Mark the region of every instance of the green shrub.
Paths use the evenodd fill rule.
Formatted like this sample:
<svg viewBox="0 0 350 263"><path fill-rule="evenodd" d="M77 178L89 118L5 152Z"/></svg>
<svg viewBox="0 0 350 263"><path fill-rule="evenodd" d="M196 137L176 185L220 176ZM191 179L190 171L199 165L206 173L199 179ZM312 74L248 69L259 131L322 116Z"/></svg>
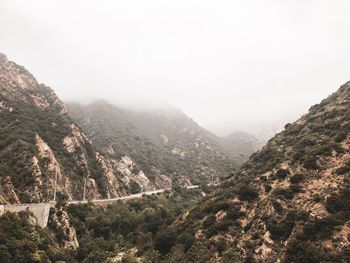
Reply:
<svg viewBox="0 0 350 263"><path fill-rule="evenodd" d="M267 227L271 234L272 239L277 240L284 241L289 238L292 232L296 222L304 219L304 215L292 210L293 211L288 211L288 212L282 220L277 221L273 218L269 218L265 220Z"/></svg>
<svg viewBox="0 0 350 263"><path fill-rule="evenodd" d="M350 173L350 161L348 161L345 165L337 169L336 172L338 175L343 175L347 173Z"/></svg>
<svg viewBox="0 0 350 263"><path fill-rule="evenodd" d="M156 234L155 241L154 247L163 255L169 253L171 249L174 245L176 240L175 235L175 234L172 230L168 229L168 230L165 229L160 231Z"/></svg>
<svg viewBox="0 0 350 263"><path fill-rule="evenodd" d="M305 161L304 159L303 166L307 169L315 170L319 169L319 167L317 163L317 157L313 155L307 155Z"/></svg>
<svg viewBox="0 0 350 263"><path fill-rule="evenodd" d="M298 240L294 240L290 242L289 243L287 249L286 254L283 260L284 263L294 262L303 263L320 263L324 259L324 255L322 251L310 243L310 242Z"/></svg>
<svg viewBox="0 0 350 263"><path fill-rule="evenodd" d="M219 201L215 202L211 210L211 212L215 214L220 211L222 210L225 211L229 209L230 207L230 203L226 201Z"/></svg>
<svg viewBox="0 0 350 263"><path fill-rule="evenodd" d="M290 173L291 172L287 169L279 169L275 174L275 176L279 179L285 179Z"/></svg>
<svg viewBox="0 0 350 263"><path fill-rule="evenodd" d="M218 234L218 233L227 231L230 226L234 225L234 222L230 221L231 220L227 220L223 222L218 222L213 224L207 229L207 233L206 234L207 238L209 238Z"/></svg>
<svg viewBox="0 0 350 263"><path fill-rule="evenodd" d="M302 182L303 180L304 182L305 176L302 174L296 174L292 176L291 176L289 180L291 184L298 184Z"/></svg>
<svg viewBox="0 0 350 263"><path fill-rule="evenodd" d="M326 199L325 208L326 206L327 211L334 214L337 213L350 213L350 208L349 204L350 196L350 189L344 189L342 190L341 190L340 194L336 195L337 194L332 195Z"/></svg>
<svg viewBox="0 0 350 263"><path fill-rule="evenodd" d="M212 215L210 216L209 216L204 220L203 225L204 228L208 228L215 223L216 223L216 216Z"/></svg>
<svg viewBox="0 0 350 263"><path fill-rule="evenodd" d="M181 234L177 237L176 242L178 244L180 244L184 246L185 251L187 251L191 248L193 244L195 239L193 234L192 233L188 233L184 232L186 233Z"/></svg>
<svg viewBox="0 0 350 263"><path fill-rule="evenodd" d="M264 188L266 193L269 193L272 189L271 185L267 184L264 184Z"/></svg>
<svg viewBox="0 0 350 263"><path fill-rule="evenodd" d="M245 201L252 201L256 199L259 195L258 196L258 191L254 188L248 185L243 185L238 191L238 195L240 199L240 200Z"/></svg>
<svg viewBox="0 0 350 263"><path fill-rule="evenodd" d="M272 205L274 209L275 209L277 213L282 213L284 209L283 208L283 207L278 201L274 200L272 200Z"/></svg>
<svg viewBox="0 0 350 263"><path fill-rule="evenodd" d="M296 193L300 193L304 192L304 191L301 185L297 185L294 184L290 185L289 189L293 192Z"/></svg>
<svg viewBox="0 0 350 263"><path fill-rule="evenodd" d="M330 238L335 227L341 223L338 220L333 217L327 217L329 218L319 219L315 219L314 221L306 223L303 228L303 232L301 236L299 237L300 239L309 241L310 240L314 241L315 240L323 240L328 239Z"/></svg>
<svg viewBox="0 0 350 263"><path fill-rule="evenodd" d="M275 240L280 240L285 241L290 235L293 229L295 223L286 221L278 222L277 222L273 220L272 221L267 223L267 227L271 234L272 239Z"/></svg>
<svg viewBox="0 0 350 263"><path fill-rule="evenodd" d="M294 196L294 191L288 188L276 188L273 192L273 193L275 196L279 196L287 199L292 199Z"/></svg>
<svg viewBox="0 0 350 263"><path fill-rule="evenodd" d="M347 138L348 132L347 130L341 130L343 131L339 131L336 135L334 139L334 141L339 143L340 142L341 142Z"/></svg>

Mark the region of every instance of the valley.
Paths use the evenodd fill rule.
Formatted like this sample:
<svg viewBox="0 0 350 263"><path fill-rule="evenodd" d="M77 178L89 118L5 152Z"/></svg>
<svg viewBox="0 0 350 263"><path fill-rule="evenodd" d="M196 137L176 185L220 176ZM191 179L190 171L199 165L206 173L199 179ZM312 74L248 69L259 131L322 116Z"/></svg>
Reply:
<svg viewBox="0 0 350 263"><path fill-rule="evenodd" d="M218 137L201 127L179 110L170 107L157 110L139 111L120 107L105 101L97 101L87 105L76 103L64 104L51 88L39 83L25 68L7 60L6 55L0 55L0 202L1 206L0 227L0 262L119 262L123 263L146 262L162 263L251 262L348 262L350 258L350 211L349 207L350 157L350 82L344 84L339 90L315 106L294 123L286 124L284 130L276 135L262 148L256 138L242 131L235 132L225 138Z"/></svg>
<svg viewBox="0 0 350 263"><path fill-rule="evenodd" d="M350 263L350 14L350 0L301 1L251 0L220 1L208 0L151 0L105 1L88 0L0 0L0 263Z"/></svg>

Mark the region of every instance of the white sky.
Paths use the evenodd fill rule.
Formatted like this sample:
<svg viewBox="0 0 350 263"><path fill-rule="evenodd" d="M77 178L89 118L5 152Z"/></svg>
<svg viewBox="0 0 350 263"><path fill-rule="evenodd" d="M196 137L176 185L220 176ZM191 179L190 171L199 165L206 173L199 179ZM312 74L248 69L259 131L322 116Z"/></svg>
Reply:
<svg viewBox="0 0 350 263"><path fill-rule="evenodd" d="M202 125L218 133L224 133L234 129L256 129L256 125L283 123L293 120L310 107L334 91L342 84L350 79L350 0L201 0L98 0L0 0L0 51L8 55L9 59L23 65L33 73L39 81L51 86L64 101L71 101L104 98L114 102L133 105L165 102L181 109Z"/></svg>

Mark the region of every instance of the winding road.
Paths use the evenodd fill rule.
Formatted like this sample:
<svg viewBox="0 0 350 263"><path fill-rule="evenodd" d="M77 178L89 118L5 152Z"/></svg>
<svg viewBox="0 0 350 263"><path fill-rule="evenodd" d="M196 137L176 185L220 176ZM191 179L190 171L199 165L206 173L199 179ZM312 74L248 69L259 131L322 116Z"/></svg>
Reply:
<svg viewBox="0 0 350 263"><path fill-rule="evenodd" d="M107 205L117 201L129 200L142 198L143 196L147 196L151 195L165 192L167 190L172 190L170 189L161 189L157 190L144 192L139 193L121 197L106 199L100 199L85 201L71 201L66 204L71 205L75 205L91 203L103 205ZM190 186L187 186L186 189L195 189L201 187L198 185L194 185Z"/></svg>

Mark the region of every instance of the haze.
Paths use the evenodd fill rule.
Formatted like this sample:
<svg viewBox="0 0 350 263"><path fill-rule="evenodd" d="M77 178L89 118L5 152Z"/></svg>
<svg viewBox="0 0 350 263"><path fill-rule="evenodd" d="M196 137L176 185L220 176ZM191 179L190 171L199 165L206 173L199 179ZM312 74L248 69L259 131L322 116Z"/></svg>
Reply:
<svg viewBox="0 0 350 263"><path fill-rule="evenodd" d="M51 86L63 100L84 102L99 98L129 106L169 104L181 109L200 124L219 134L224 134L237 129L245 129L254 132L264 127L273 129L297 118L311 106L335 91L339 86L349 80L350 58L350 2L346 0L283 0L199 1L189 0L157 1L131 0L125 1L49 0L0 0L0 51L8 55L9 59L23 65L35 75L39 81Z"/></svg>

